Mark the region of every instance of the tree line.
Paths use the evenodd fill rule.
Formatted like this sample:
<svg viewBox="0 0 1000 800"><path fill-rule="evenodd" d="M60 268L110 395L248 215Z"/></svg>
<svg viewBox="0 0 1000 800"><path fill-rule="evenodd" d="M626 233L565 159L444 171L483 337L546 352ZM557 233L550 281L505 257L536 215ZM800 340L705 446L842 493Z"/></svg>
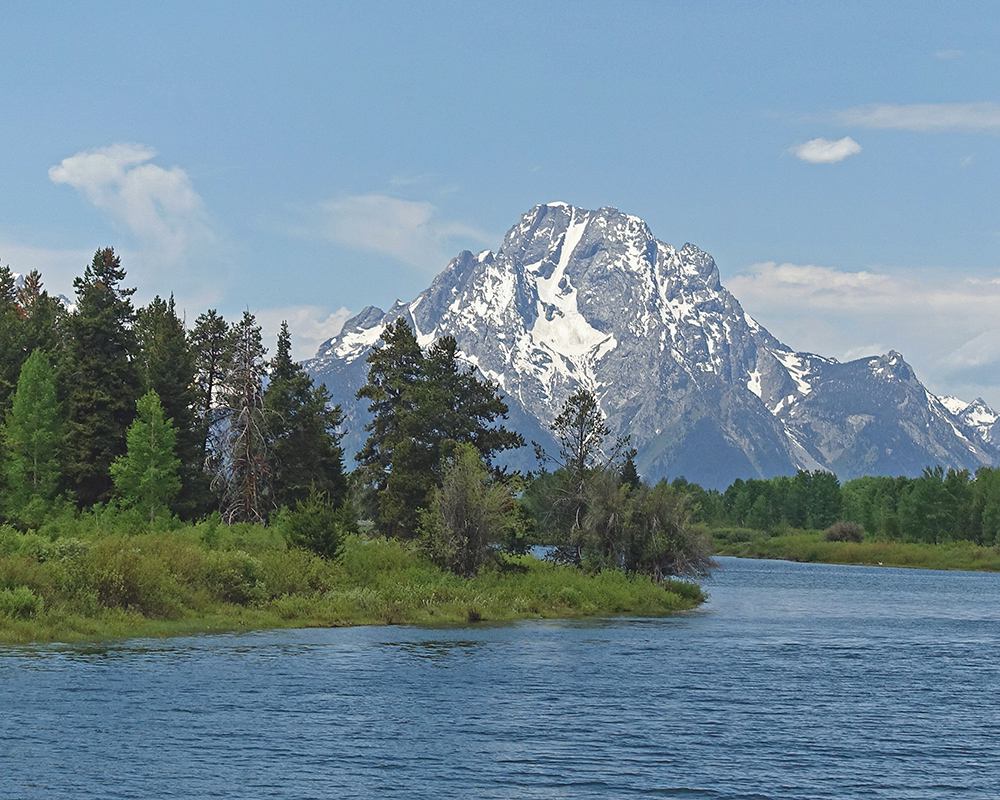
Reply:
<svg viewBox="0 0 1000 800"><path fill-rule="evenodd" d="M149 524L168 519L197 520L216 513L225 524L281 522L296 543L334 557L345 535L366 519L380 536L413 543L442 566L466 576L539 538L558 545L561 558L593 569L610 568L656 575L703 574L710 564L706 540L691 525L692 507L686 495L663 483L651 488L640 481L626 440L610 444L596 398L587 391L573 395L551 427L562 448L558 459L542 458L536 475L511 474L501 466L503 452L526 445L521 436L502 425L508 410L496 384L479 378L473 366L463 362L453 337L444 336L424 350L403 318L389 325L368 357L368 381L356 394L369 404L368 436L352 472L346 471L341 446L343 416L324 385L317 385L291 357L291 334L283 323L270 360L251 312L230 323L214 310L204 312L187 328L170 297L136 309L118 255L105 247L74 282L75 302L69 307L46 293L39 274L32 271L18 285L8 267L0 268L0 413L3 420L0 518L24 531L57 514L109 507Z"/></svg>
<svg viewBox="0 0 1000 800"><path fill-rule="evenodd" d="M841 483L832 473L799 471L796 475L762 479L737 480L724 491L706 490L681 478L671 485L690 496L696 519L714 527L743 527L761 530L773 530L782 528L826 530L836 522L852 522L869 535L881 539L935 544L950 541L967 541L988 546L1000 544L1000 468L982 467L975 471L946 469L939 465L925 468L917 477L864 476Z"/></svg>
<svg viewBox="0 0 1000 800"><path fill-rule="evenodd" d="M260 327L249 312L230 324L213 309L200 315L188 332L172 300L158 297L142 308L134 308L119 258L111 248L104 248L74 283L75 301L69 309L45 291L39 274L31 271L18 286L9 267L0 267L0 411L3 419L3 481L0 491L0 512L6 522L26 528L62 508L85 509L112 502L141 511L151 522L166 514L190 520L218 511L226 522L265 522L276 509L303 503L313 492L335 507L346 501L347 483L339 441L340 409L329 405L329 394L292 361L288 326L283 324L274 357L266 362Z"/></svg>

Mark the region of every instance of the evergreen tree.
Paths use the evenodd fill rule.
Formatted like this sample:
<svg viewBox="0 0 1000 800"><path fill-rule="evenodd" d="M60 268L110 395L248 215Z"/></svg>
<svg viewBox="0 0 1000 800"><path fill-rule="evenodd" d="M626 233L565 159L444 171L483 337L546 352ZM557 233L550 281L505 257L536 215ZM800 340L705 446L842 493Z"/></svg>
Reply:
<svg viewBox="0 0 1000 800"><path fill-rule="evenodd" d="M226 413L222 406L220 393L232 361L232 346L230 325L212 308L198 317L189 338L194 357L196 381L196 415L199 421L200 460L203 466L207 464L211 453L215 446L214 435L217 430L216 424Z"/></svg>
<svg viewBox="0 0 1000 800"><path fill-rule="evenodd" d="M56 393L55 375L45 354L35 349L22 368L12 406L3 429L4 457L4 471L7 482L6 507L8 516L30 525L37 525L43 520L57 494L60 475L60 457L65 437L65 427Z"/></svg>
<svg viewBox="0 0 1000 800"><path fill-rule="evenodd" d="M276 352L270 364L270 379L264 398L271 435L272 486L274 504L291 508L306 501L314 491L322 494L326 502L335 507L343 503L346 496L347 484L343 464L343 454L339 444L342 415L340 407L330 407L330 398L325 385L314 386L312 378L291 358L291 339L287 324L283 321L278 338Z"/></svg>
<svg viewBox="0 0 1000 800"><path fill-rule="evenodd" d="M62 303L44 290L40 274L36 269L24 276L23 280L16 290L15 299L18 314L22 322L21 346L24 352L30 353L37 349L41 349L54 360L61 345L58 327L65 313Z"/></svg>
<svg viewBox="0 0 1000 800"><path fill-rule="evenodd" d="M152 524L158 516L166 513L181 487L179 476L180 462L175 453L176 435L172 422L164 416L164 411L156 391L150 390L137 402L137 415L127 431L127 451L110 466L116 490L127 506L149 512L149 520Z"/></svg>
<svg viewBox="0 0 1000 800"><path fill-rule="evenodd" d="M222 409L225 415L220 424L224 431L217 456L214 484L221 493L223 519L229 524L236 522L264 522L269 508L268 496L271 468L268 441L269 427L267 423L264 402L263 381L266 374L265 349L262 344L260 328L250 311L245 311L241 320L232 329L232 359L221 390Z"/></svg>
<svg viewBox="0 0 1000 800"><path fill-rule="evenodd" d="M0 266L0 420L4 417L10 408L20 372L26 356L22 349L22 323L15 299L15 277L8 266Z"/></svg>
<svg viewBox="0 0 1000 800"><path fill-rule="evenodd" d="M407 322L400 317L383 332L382 346L369 354L369 380L356 396L369 399L373 420L366 428L370 435L357 458L361 464L362 485L375 500L375 514L384 535L408 538L416 534L418 510L427 506L430 491L441 484L443 464L459 443L471 444L488 463L495 452L524 444L520 436L495 423L507 413L507 405L498 397L496 385L478 380L473 369L459 365L457 345L452 337L443 337L424 354Z"/></svg>
<svg viewBox="0 0 1000 800"><path fill-rule="evenodd" d="M369 435L364 445L355 457L359 464L360 484L385 536L408 535L412 532L417 510L426 500L427 486L418 481L415 487L410 485L411 475L407 465L414 463L416 447L405 428L408 421L412 424L415 408L412 388L421 378L423 371L423 354L411 328L402 317L386 328L381 337L381 346L373 349L366 360L369 365L368 381L357 393L358 398L368 399L372 420L365 428ZM389 491L390 478L394 481L393 490Z"/></svg>
<svg viewBox="0 0 1000 800"><path fill-rule="evenodd" d="M195 372L194 356L181 320L177 316L173 297L166 301L157 296L150 304L137 313L136 332L139 345L139 365L144 390L157 392L165 415L172 420L176 435L176 452L180 462L181 491L178 495L176 510L191 518L206 509L210 499L209 483L202 468L203 462L202 443L199 422L196 418L197 392L195 385Z"/></svg>
<svg viewBox="0 0 1000 800"><path fill-rule="evenodd" d="M133 328L135 314L130 299L135 289L120 288L126 274L112 248L98 250L83 276L74 280L77 297L77 310L66 319L67 335L62 375L67 392L69 422L66 465L69 481L79 504L86 506L108 499L112 488L110 464L126 451L125 433L135 414L136 403L140 393L140 378L133 359L137 350Z"/></svg>

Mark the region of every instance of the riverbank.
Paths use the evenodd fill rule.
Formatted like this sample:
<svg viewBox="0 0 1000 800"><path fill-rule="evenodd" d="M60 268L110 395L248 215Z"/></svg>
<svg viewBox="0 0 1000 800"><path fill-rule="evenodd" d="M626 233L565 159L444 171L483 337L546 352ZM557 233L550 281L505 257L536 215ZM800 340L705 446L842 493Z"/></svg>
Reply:
<svg viewBox="0 0 1000 800"><path fill-rule="evenodd" d="M933 544L882 541L844 542L826 542L821 532L804 532L800 531L771 535L766 532L743 529L713 530L713 544L716 555L849 565L876 565L912 568L1000 572L1000 549L980 546L967 541Z"/></svg>
<svg viewBox="0 0 1000 800"><path fill-rule="evenodd" d="M509 557L470 580L442 571L411 548L394 541L349 536L339 560L329 560L288 545L275 531L250 525L229 527L206 524L153 533L50 537L19 533L6 526L0 532L0 642L13 643L181 635L210 632L272 628L403 624L440 625L533 618L567 618L623 614L660 616L695 607L705 599L697 585L680 581L658 584L649 579L610 571L592 575L525 556Z"/></svg>

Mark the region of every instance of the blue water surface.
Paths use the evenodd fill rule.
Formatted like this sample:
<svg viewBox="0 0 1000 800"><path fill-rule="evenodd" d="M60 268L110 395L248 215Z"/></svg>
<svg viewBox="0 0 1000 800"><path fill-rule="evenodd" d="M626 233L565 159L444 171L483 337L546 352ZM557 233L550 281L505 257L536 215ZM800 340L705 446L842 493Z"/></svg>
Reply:
<svg viewBox="0 0 1000 800"><path fill-rule="evenodd" d="M263 632L77 646L0 647L0 798L819 798L1000 798L1000 575L797 564L724 558L708 587L712 600L702 609L668 619L541 621L436 629L397 627Z"/></svg>

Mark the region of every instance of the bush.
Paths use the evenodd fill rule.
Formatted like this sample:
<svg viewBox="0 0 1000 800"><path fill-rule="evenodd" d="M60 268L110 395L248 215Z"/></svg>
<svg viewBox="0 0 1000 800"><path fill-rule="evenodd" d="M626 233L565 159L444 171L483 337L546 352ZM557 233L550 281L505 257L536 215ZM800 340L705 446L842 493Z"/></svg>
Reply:
<svg viewBox="0 0 1000 800"><path fill-rule="evenodd" d="M209 554L207 566L207 580L217 600L238 605L250 605L262 602L268 597L261 561L241 549L231 551L217 551Z"/></svg>
<svg viewBox="0 0 1000 800"><path fill-rule="evenodd" d="M859 543L863 540L864 530L859 523L848 521L837 521L825 530L824 537L827 542L850 542Z"/></svg>
<svg viewBox="0 0 1000 800"><path fill-rule="evenodd" d="M43 599L39 597L27 586L20 586L13 589L6 589L0 590L0 614L11 618L24 619L29 618L40 612L44 606Z"/></svg>
<svg viewBox="0 0 1000 800"><path fill-rule="evenodd" d="M325 493L313 490L307 499L298 503L293 511L287 513L283 518L285 532L289 543L330 559L336 559L341 553L345 537L349 534L357 534L357 524L350 506L346 502L338 507L332 505Z"/></svg>

